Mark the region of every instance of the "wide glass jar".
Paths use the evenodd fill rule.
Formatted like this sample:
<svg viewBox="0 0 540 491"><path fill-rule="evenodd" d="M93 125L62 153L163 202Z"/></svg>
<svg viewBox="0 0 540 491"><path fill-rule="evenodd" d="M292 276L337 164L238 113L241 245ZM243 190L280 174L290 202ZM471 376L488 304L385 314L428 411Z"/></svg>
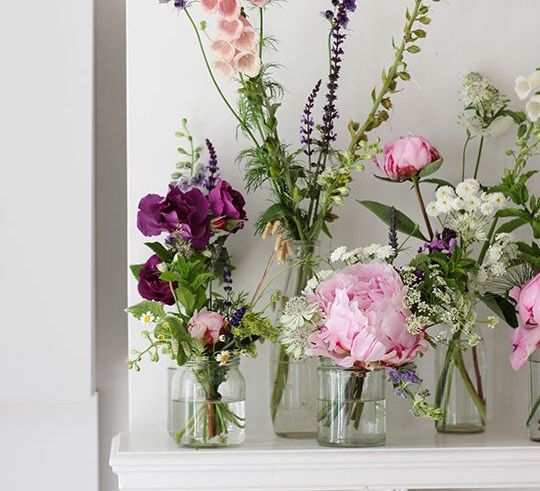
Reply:
<svg viewBox="0 0 540 491"><path fill-rule="evenodd" d="M172 378L171 393L171 433L177 444L187 447L223 447L240 445L245 440L245 380L239 369L239 359L235 358L223 364L211 359L192 361L177 369Z"/></svg>
<svg viewBox="0 0 540 491"><path fill-rule="evenodd" d="M441 433L459 433L466 434L483 432L486 427L486 354L485 345L483 341L472 347L455 335L450 341L439 343L436 352L436 402L442 410L442 419L436 422L436 430Z"/></svg>
<svg viewBox="0 0 540 491"><path fill-rule="evenodd" d="M377 369L370 371L356 367L345 369L326 359L322 359L318 369L319 383L319 393L317 409L318 429L317 440L320 445L325 446L357 447L380 446L385 444L386 430L385 369Z"/></svg>
<svg viewBox="0 0 540 491"><path fill-rule="evenodd" d="M533 441L540 442L540 351L537 351L530 356L529 363L530 391L530 413L527 422L530 438Z"/></svg>
<svg viewBox="0 0 540 491"><path fill-rule="evenodd" d="M303 439L304 438L315 438L317 430L316 415L317 381L317 360L310 358L303 360L295 360L290 358L283 347L278 343L273 345L270 358L271 390L271 414L274 431L280 437ZM308 281L312 278L317 265L318 249L317 243L309 242L292 242L293 253L288 260L290 268L287 272L281 294L286 298L292 298L304 290ZM276 323L281 313L278 308Z"/></svg>

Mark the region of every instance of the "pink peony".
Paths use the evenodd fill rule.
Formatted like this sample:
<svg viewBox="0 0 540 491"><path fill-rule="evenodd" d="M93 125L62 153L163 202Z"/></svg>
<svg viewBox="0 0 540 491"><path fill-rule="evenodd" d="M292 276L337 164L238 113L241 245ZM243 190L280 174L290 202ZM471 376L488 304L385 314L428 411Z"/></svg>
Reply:
<svg viewBox="0 0 540 491"><path fill-rule="evenodd" d="M523 286L514 288L510 291L510 295L516 302L519 315L522 325L512 333L511 339L513 347L513 351L510 357L512 366L515 370L519 370L527 361L530 355L540 348L540 273L539 273Z"/></svg>
<svg viewBox="0 0 540 491"><path fill-rule="evenodd" d="M326 314L324 325L311 338L313 345L308 354L329 357L343 367L362 366L370 364L399 365L412 361L416 355L428 349L424 335L413 335L407 331L407 320L411 313L403 305L405 288L398 274L390 265L374 261L367 264L359 264L348 267L322 283L312 292L306 290L305 294L309 301L318 305Z"/></svg>
<svg viewBox="0 0 540 491"><path fill-rule="evenodd" d="M439 151L434 147L423 137L410 135L399 138L393 142L385 146L383 153L384 161L376 160L378 166L391 180L398 181L409 179L417 174L425 167L441 158Z"/></svg>
<svg viewBox="0 0 540 491"><path fill-rule="evenodd" d="M188 325L188 331L194 339L203 339L209 347L217 343L220 334L224 328L226 323L225 319L219 314L215 312L204 309L193 315Z"/></svg>

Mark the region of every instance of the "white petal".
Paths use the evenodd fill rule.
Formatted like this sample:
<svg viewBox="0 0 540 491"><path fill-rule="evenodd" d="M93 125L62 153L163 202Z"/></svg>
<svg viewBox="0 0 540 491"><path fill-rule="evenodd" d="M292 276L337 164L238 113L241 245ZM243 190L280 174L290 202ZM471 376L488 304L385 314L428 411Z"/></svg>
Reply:
<svg viewBox="0 0 540 491"><path fill-rule="evenodd" d="M540 95L535 95L530 99L526 105L526 112L528 117L531 122L536 122L540 120Z"/></svg>

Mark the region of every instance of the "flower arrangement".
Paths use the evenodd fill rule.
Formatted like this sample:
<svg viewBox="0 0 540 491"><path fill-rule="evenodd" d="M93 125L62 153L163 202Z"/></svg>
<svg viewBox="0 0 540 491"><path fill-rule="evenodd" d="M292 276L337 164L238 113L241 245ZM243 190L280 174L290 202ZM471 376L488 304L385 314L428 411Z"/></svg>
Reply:
<svg viewBox="0 0 540 491"><path fill-rule="evenodd" d="M266 339L275 340L276 333L270 321L254 309L259 297L255 296L249 301L245 292L235 293L233 287L231 259L226 248L227 239L242 229L247 219L242 195L220 176L215 149L209 140L205 141L210 155L206 165L200 162L202 148L195 145L184 120L182 130L176 134L189 143L188 149L180 147L179 152L188 158L174 174L165 197L151 193L140 200L136 225L145 237L165 237L163 241L146 243L153 255L144 263L130 267L138 281L138 290L144 300L126 310L147 326L141 333L149 345L142 351L133 350L127 366L138 371L144 356L149 356L151 361L157 362L164 353L181 366L193 362L204 361L202 368L193 368L197 381L204 390L206 403L200 405L183 427L177 429L176 441L197 440L196 425L199 420L205 421L201 444L208 444L215 440L226 441L227 433L233 428L244 428L243 414L239 414L226 402L221 401L220 386L228 377L229 361L243 355L256 356L256 341Z"/></svg>
<svg viewBox="0 0 540 491"><path fill-rule="evenodd" d="M342 245L330 255L330 264L342 262L346 265L339 270L324 270L316 274L302 294L288 300L280 318L280 339L290 355L295 357L316 356L329 360L346 369L355 368L365 372L386 368L388 378L394 386L396 393L411 400L414 414L434 419L440 418L440 410L426 401L429 392L422 387L415 393L410 387L422 383L416 372L415 359L429 348L424 329L412 333L408 326L417 323L416 316L407 305L407 298L418 291L415 285L407 286L404 280L410 273L408 269L398 270L391 265L398 253L393 239L390 246L374 245L349 251ZM354 404L342 407L358 425L363 413ZM350 380L360 386L348 390L360 398L362 393L362 377ZM319 418L329 419L326 424L330 426L332 417L337 417L337 413L324 408Z"/></svg>

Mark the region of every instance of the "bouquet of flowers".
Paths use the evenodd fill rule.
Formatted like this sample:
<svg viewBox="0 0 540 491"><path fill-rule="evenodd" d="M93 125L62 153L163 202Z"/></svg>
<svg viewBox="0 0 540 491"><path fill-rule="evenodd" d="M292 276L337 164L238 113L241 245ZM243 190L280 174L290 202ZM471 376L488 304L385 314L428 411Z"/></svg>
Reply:
<svg viewBox="0 0 540 491"><path fill-rule="evenodd" d="M165 236L163 241L146 243L153 253L145 263L130 267L138 281L138 291L145 300L126 310L148 326L141 334L149 343L143 351L133 350L128 366L138 371L143 357L147 354L154 363L160 360L160 354L168 355L180 366L191 363L195 381L204 393L201 404L190 406L181 426L175 428L177 442L198 442L203 445L226 440L228 432L244 427L243 409L223 400L220 388L229 375L231 361L243 355L256 356L256 341L267 339L275 340L276 334L271 322L253 308L259 298L248 299L244 292L235 293L233 288L231 259L226 248L226 240L241 229L247 219L242 195L219 175L216 152L210 141L206 140L209 156L208 162L204 164L200 161L202 148L196 147L184 121L183 128L177 135L189 142L188 149L180 147L179 152L188 158L174 174L165 197L151 193L140 201L137 223L139 229L146 237Z"/></svg>
<svg viewBox="0 0 540 491"><path fill-rule="evenodd" d="M330 0L321 18L328 23L328 36L321 41L321 48L328 51L328 72L323 79L309 82L307 101L300 122L300 142L294 146L285 140L279 130L280 112L284 90L274 76L278 65L270 59L270 53L278 47L265 22L266 10L276 4L278 0L201 0L198 4L204 14L215 16L215 32L207 21L198 22L195 18L195 1L174 0L175 7L184 13L197 38L206 69L218 95L238 124L239 129L251 144L239 153L239 159L245 166L245 181L248 191L258 190L265 185L270 188L272 195L268 209L258 218L257 229L261 234L268 224L278 221L282 224L284 241L297 241L296 251L301 258L313 257L315 244L323 232L330 235L330 224L338 218L335 210L348 194L353 172L363 170L363 164L378 148L378 141L368 142L368 134L390 118L393 94L397 92L399 83L410 79L406 56L421 52L419 44L426 36L425 28L431 21L429 14L432 0L413 0L411 9L407 9L401 39L392 43L395 53L392 65L382 70L381 86L373 89L366 115L360 121L352 120L348 123L349 143L345 148L337 148L338 120L337 98L350 19L356 8L356 0ZM286 351L281 349L272 399L272 416L276 414L287 380L288 360ZM299 293L313 273L313 261L301 261L295 293ZM237 87L237 101L229 100L218 78L218 74L227 82L233 80ZM317 104L324 92L322 111L318 111ZM167 4L173 0L159 0Z"/></svg>
<svg viewBox="0 0 540 491"><path fill-rule="evenodd" d="M326 427L333 425L337 417L358 428L364 414L363 386L366 374L375 370L385 369L388 377L394 386L396 393L411 400L414 415L436 419L440 418L440 410L426 401L429 392L422 387L415 393L410 387L422 383L416 372L415 358L425 352L429 346L424 330L413 332L410 327L419 323L417 316L409 307L410 300L418 294L422 280L417 278L412 285L408 278L415 273L409 268L396 269L391 265L398 253L395 233L391 233L391 245L386 246L375 244L349 251L346 247L339 247L330 256L330 264L341 262L346 265L340 269L319 271L310 281L302 294L289 300L286 304L280 319L281 334L280 339L290 355L296 358L304 356L318 356L346 369L357 369L361 375L349 379L345 392L351 396L341 407L337 408L332 403L323 401L319 407L319 422Z"/></svg>

